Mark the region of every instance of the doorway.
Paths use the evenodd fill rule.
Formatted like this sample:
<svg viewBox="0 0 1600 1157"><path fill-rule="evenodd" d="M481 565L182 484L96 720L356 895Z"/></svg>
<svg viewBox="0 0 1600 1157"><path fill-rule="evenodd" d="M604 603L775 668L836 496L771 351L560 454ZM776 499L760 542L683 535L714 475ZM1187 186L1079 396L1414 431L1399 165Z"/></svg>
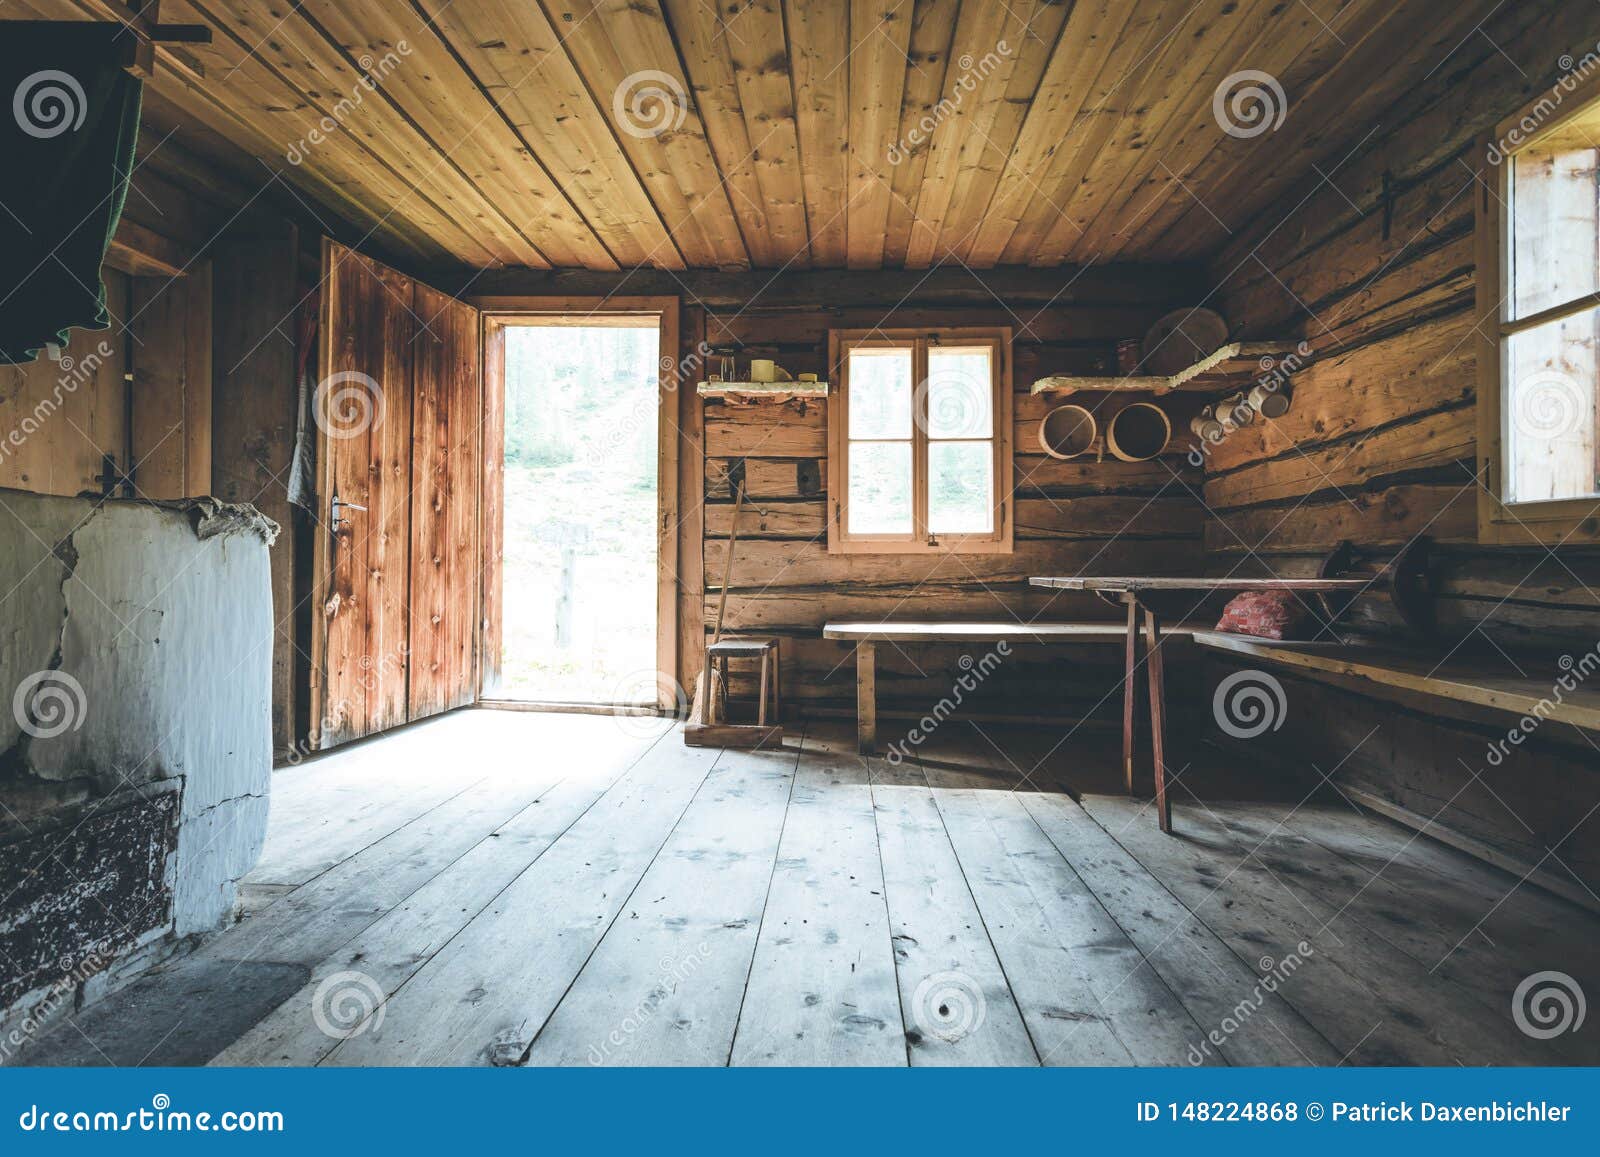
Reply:
<svg viewBox="0 0 1600 1157"><path fill-rule="evenodd" d="M663 449L673 445L662 352L666 328L662 314L641 312L575 312L494 317L499 338L493 343L503 382L503 536L500 581L502 604L497 699L533 703L655 707L673 699L670 661L663 664L663 648L675 634L671 600L662 601L673 558L663 558L663 511L670 510L676 465L664 461Z"/></svg>

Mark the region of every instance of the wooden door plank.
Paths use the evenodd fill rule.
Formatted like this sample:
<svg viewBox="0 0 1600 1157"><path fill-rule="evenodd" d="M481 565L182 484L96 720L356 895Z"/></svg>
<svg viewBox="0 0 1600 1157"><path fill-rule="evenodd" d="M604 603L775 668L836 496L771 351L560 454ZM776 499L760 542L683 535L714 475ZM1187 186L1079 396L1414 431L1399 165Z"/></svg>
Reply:
<svg viewBox="0 0 1600 1157"><path fill-rule="evenodd" d="M905 1066L907 1059L868 772L852 753L849 737L823 744L807 732L730 1058L733 1065Z"/></svg>
<svg viewBox="0 0 1600 1157"><path fill-rule="evenodd" d="M935 802L920 769L871 758L869 767L909 1059L911 1065L1038 1065L1039 1056L1025 1026Z"/></svg>
<svg viewBox="0 0 1600 1157"><path fill-rule="evenodd" d="M719 753L670 741L653 749L638 773L609 792L387 1001L382 1027L343 1042L323 1063L334 1065L455 1065L516 1064L616 917L706 777Z"/></svg>
<svg viewBox="0 0 1600 1157"><path fill-rule="evenodd" d="M528 1054L529 1065L724 1065L728 1063L791 793L798 751L725 751L624 908L534 1041Z"/></svg>
<svg viewBox="0 0 1600 1157"><path fill-rule="evenodd" d="M479 312L462 302L419 284L414 287L413 308L425 330L418 333L414 344L411 525L408 715L413 720L476 701L474 662L479 619L479 519L480 445Z"/></svg>
<svg viewBox="0 0 1600 1157"><path fill-rule="evenodd" d="M480 634L477 643L477 683L479 699L491 699L499 694L502 682L504 525L505 377L505 325L493 319L484 318L482 325L482 428L479 448L481 471L480 494L479 552Z"/></svg>
<svg viewBox="0 0 1600 1157"><path fill-rule="evenodd" d="M320 529L315 571L322 583L313 606L313 668L323 674L314 684L313 733L323 747L395 726L407 719L412 430L413 282L396 271L330 242L325 245L323 287L321 403L313 402L319 429L320 517L326 519L334 495L367 509L346 511L337 532Z"/></svg>

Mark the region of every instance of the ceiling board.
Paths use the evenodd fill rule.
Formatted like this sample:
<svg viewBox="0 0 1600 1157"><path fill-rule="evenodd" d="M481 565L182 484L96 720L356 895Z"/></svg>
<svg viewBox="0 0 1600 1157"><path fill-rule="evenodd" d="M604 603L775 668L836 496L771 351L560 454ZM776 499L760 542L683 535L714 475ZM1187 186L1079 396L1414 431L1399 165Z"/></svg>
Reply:
<svg viewBox="0 0 1600 1157"><path fill-rule="evenodd" d="M644 0L165 0L163 20L210 24L215 42L184 49L205 71L199 81L158 66L152 94L162 128L198 151L225 137L237 179L255 188L280 183L393 251L436 266L603 269L843 269L1080 265L1117 259L1194 260L1215 254L1277 197L1360 142L1386 108L1430 75L1499 5L1493 0L1441 5L1415 0ZM1227 133L1213 106L1218 89L1242 73L1266 73L1283 93L1281 125L1262 134ZM82 18L104 13L95 0L11 0L0 18Z"/></svg>

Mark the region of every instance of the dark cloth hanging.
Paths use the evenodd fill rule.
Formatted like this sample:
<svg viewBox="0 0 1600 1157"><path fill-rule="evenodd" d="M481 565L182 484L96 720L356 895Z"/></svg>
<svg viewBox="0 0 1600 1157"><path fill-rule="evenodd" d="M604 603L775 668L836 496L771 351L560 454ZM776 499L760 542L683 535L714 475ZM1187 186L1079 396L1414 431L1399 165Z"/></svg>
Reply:
<svg viewBox="0 0 1600 1157"><path fill-rule="evenodd" d="M70 328L104 329L109 323L100 268L121 214L134 160L143 84L124 70L132 52L131 34L121 23L4 21L0 27L0 131L0 365L28 362L48 344L64 345Z"/></svg>

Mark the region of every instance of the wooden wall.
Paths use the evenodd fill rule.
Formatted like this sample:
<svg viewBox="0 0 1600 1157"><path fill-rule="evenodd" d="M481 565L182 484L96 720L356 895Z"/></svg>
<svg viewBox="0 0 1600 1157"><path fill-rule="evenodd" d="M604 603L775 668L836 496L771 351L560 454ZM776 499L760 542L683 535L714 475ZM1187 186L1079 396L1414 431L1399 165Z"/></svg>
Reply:
<svg viewBox="0 0 1600 1157"><path fill-rule="evenodd" d="M684 355L693 358L700 335L712 347L737 345L740 359L771 357L789 371L825 374L828 329L1008 325L1014 329L1016 542L1013 554L944 556L830 555L826 549L827 404L814 401L746 404L695 400L688 422L699 423L704 455L684 469L697 472L683 494L705 496L685 572L700 569L700 594L686 619L683 676L688 687L699 668L697 638L714 622L727 561L733 507L727 480L729 463L744 462L747 492L727 598L726 630L781 636L786 697L808 711L853 711L853 672L848 645L820 639L827 620L935 617L983 619L1108 617L1116 612L1093 598L1051 594L1027 586L1028 576L1049 573L1175 572L1193 565L1201 549L1200 473L1177 452L1151 463L1051 459L1040 451L1037 426L1050 403L1026 393L1033 380L1048 373L1109 371L1116 340L1140 334L1160 313L1191 298L1196 283L1188 270L1110 268L1042 277L997 271L984 276L992 292L970 277L899 286L892 275L808 276L742 292L737 283L685 298ZM1102 693L1115 682L1116 655L1108 648L1075 657L1056 650L1018 651L977 695L984 714L1115 712ZM926 710L947 692L961 652L956 647L882 649L878 687L886 709ZM1076 678L1083 661L1105 666L1105 680ZM1114 404L1104 397L1074 397L1108 418ZM1174 399L1174 426L1182 428L1194 403ZM684 374L689 383L706 375L698 364Z"/></svg>
<svg viewBox="0 0 1600 1157"><path fill-rule="evenodd" d="M1514 645L1562 643L1574 627L1592 621L1600 582L1600 549L1480 549L1477 545L1474 199L1480 190L1470 164L1475 138L1558 78L1556 58L1568 50L1580 59L1600 38L1600 12L1546 0L1499 9L1478 36L1461 45L1441 70L1392 109L1363 148L1288 195L1225 250L1212 266L1219 310L1252 337L1303 337L1316 351L1316 361L1292 377L1293 407L1285 419L1235 433L1212 452L1206 468L1207 552L1212 567L1268 567L1280 573L1302 572L1339 538L1394 546L1424 532L1442 545L1440 620L1458 632L1479 625L1498 641Z"/></svg>
<svg viewBox="0 0 1600 1157"><path fill-rule="evenodd" d="M149 126L143 132L124 213L102 272L112 324L104 331L73 331L59 359L45 354L28 366L0 367L0 485L59 495L99 492L104 455L112 455L121 470L133 466L137 494L155 499L205 495L212 491L212 450L214 289L211 250L224 232L248 227L268 215L250 191L238 186ZM27 434L18 445L9 440L14 430Z"/></svg>
<svg viewBox="0 0 1600 1157"><path fill-rule="evenodd" d="M1590 546L1521 549L1477 546L1474 200L1481 192L1472 168L1475 139L1557 80L1558 56L1581 58L1600 40L1600 10L1547 1L1503 7L1428 80L1388 111L1359 151L1320 167L1327 176L1298 187L1236 239L1213 263L1219 309L1252 338L1304 337L1317 359L1292 377L1293 407L1284 419L1233 434L1209 456L1205 478L1207 563L1216 572L1306 574L1339 538L1391 548L1421 533L1440 542L1438 615L1446 640L1504 649L1578 654L1600 643L1600 549ZM1239 746L1258 757L1275 753L1306 774L1307 753L1350 788L1436 822L1528 865L1542 861L1548 847L1600 880L1600 826L1574 828L1600 791L1592 742L1570 729L1547 728L1498 768L1486 763L1487 744L1506 730L1504 721L1456 714L1436 701L1401 705L1285 676L1291 719L1285 730ZM1389 634L1398 624L1382 600L1366 599L1359 605L1356 626Z"/></svg>

